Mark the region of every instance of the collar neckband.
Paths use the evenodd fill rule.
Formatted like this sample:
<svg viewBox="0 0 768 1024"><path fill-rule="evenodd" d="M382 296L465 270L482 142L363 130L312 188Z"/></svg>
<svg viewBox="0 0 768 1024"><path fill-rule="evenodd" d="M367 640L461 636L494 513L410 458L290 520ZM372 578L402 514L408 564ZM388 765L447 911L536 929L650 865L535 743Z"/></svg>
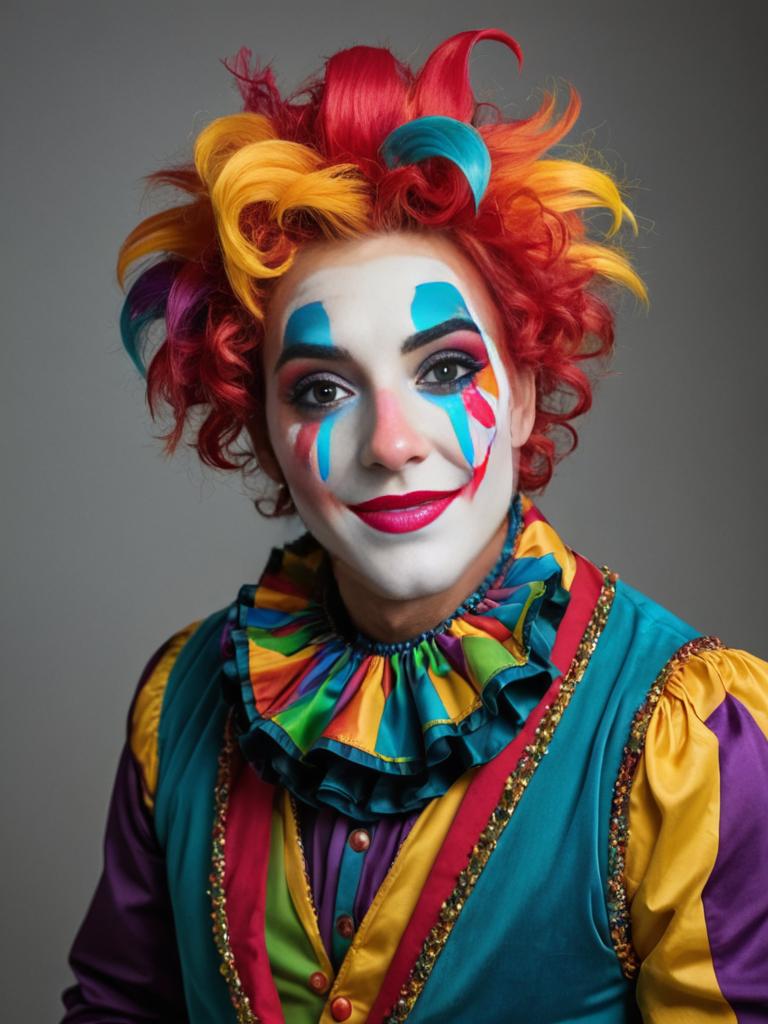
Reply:
<svg viewBox="0 0 768 1024"><path fill-rule="evenodd" d="M329 568L326 553L309 534L273 553L258 585L245 585L230 609L224 659L225 697L233 706L241 750L258 774L268 782L283 785L299 799L316 806L329 806L360 821L417 810L442 793L466 770L489 761L513 739L558 672L549 657L569 595L562 585L562 566L551 551L538 556L521 556L519 541L530 518L541 518L530 503L517 497L510 508L507 538L500 558L481 586L438 626L401 643L384 644L338 626L339 619L320 596L327 590Z"/></svg>

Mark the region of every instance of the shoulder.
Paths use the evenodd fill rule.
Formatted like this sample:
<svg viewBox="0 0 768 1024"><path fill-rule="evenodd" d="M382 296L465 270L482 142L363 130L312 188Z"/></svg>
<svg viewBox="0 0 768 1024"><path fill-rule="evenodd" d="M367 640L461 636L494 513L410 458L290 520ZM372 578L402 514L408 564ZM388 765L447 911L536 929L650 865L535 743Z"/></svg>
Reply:
<svg viewBox="0 0 768 1024"><path fill-rule="evenodd" d="M227 613L226 609L191 623L175 632L162 643L149 659L140 677L128 718L128 743L140 773L144 801L149 808L153 807L158 775L158 739L162 714L174 683L193 678L193 666L206 654L218 656Z"/></svg>
<svg viewBox="0 0 768 1024"><path fill-rule="evenodd" d="M667 643L674 645L670 652L670 657L688 641L700 635L699 631L669 609L651 597L637 589L620 577L617 577L615 601L617 615L622 617L631 629L636 639L651 643L664 637Z"/></svg>
<svg viewBox="0 0 768 1024"><path fill-rule="evenodd" d="M665 705L676 704L691 711L702 724L716 735L723 735L723 720L733 713L747 716L756 723L764 735L768 735L768 662L745 651L722 647L701 651L681 665L671 676L664 693Z"/></svg>
<svg viewBox="0 0 768 1024"><path fill-rule="evenodd" d="M737 784L731 769L735 758L742 761L749 749L756 750L756 767L765 772L768 762L760 767L762 747L768 754L768 663L746 652L724 647L712 638L698 638L684 645L667 663L635 717L627 750L635 752L636 760L629 799L630 842L628 847L626 876L632 893L647 875L650 861L666 830L691 828L693 836L707 830L712 847L716 850L724 785L730 789Z"/></svg>
<svg viewBox="0 0 768 1024"><path fill-rule="evenodd" d="M726 805L737 795L740 801L760 800L768 789L755 789L760 778L768 788L768 663L749 653L717 645L711 639L703 638L688 645L670 661L635 722L635 730L646 731L630 800L630 825L635 839L630 850L640 859L631 873L640 877L641 846L650 849L652 837L658 837L663 817L680 824L687 819L696 827L694 808L699 804L698 832L709 819L714 840L720 833L720 817Z"/></svg>
<svg viewBox="0 0 768 1024"><path fill-rule="evenodd" d="M698 637L681 647L668 662L649 695L645 716L647 727L643 753L646 771L673 771L675 759L684 755L686 747L692 744L700 752L706 749L720 758L734 742L744 743L749 736L765 741L768 736L768 663L745 651L724 647L715 638Z"/></svg>
<svg viewBox="0 0 768 1024"><path fill-rule="evenodd" d="M683 986L690 1005L705 1005L707 1000L740 1001L762 972L754 955L759 945L761 958L768 955L768 930L760 922L768 919L768 738L768 663L750 653L709 644L672 659L635 724L640 754L631 784L624 879L631 908L632 941L640 961L643 999L662 1004Z"/></svg>

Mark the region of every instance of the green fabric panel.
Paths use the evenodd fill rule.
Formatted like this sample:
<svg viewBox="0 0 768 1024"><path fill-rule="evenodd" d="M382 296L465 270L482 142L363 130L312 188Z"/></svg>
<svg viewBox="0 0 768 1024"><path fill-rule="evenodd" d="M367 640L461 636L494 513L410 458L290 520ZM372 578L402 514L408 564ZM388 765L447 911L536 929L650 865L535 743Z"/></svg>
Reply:
<svg viewBox="0 0 768 1024"><path fill-rule="evenodd" d="M283 820L279 813L273 811L267 886L266 926L266 944L273 976L287 1024L317 1024L327 997L314 993L307 985L311 974L322 969L316 960L313 948L302 926L291 898L286 877L284 857L285 853Z"/></svg>
<svg viewBox="0 0 768 1024"><path fill-rule="evenodd" d="M210 901L208 897L217 760L223 739L227 710L220 696L220 638L227 614L225 609L207 618L184 645L171 672L165 692L158 733L159 772L155 808L155 827L165 854L169 888L172 902L190 1024L235 1024L236 1016L229 997L228 987L219 970L220 960L213 940Z"/></svg>
<svg viewBox="0 0 768 1024"><path fill-rule="evenodd" d="M634 997L634 986L624 978L611 941L606 903L609 830L613 789L633 718L658 673L677 649L698 634L676 617L619 581L615 600L595 653L555 732L547 756L543 757L466 904L409 1018L409 1024L425 1024L445 1020L468 1024L478 1021L503 1021L507 1024L556 1024L627 1024L640 1020Z"/></svg>

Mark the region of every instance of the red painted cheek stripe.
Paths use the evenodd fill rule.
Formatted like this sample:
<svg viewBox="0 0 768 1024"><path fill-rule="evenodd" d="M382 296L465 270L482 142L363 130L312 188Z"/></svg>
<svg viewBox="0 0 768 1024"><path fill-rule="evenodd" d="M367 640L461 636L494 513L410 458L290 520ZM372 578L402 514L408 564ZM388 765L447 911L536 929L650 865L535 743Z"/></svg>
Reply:
<svg viewBox="0 0 768 1024"><path fill-rule="evenodd" d="M294 445L294 451L297 459L308 468L312 465L311 453L317 437L321 423L319 422L314 422L303 424L298 431Z"/></svg>
<svg viewBox="0 0 768 1024"><path fill-rule="evenodd" d="M471 851L500 800L506 779L515 768L526 746L534 741L536 729L547 707L554 701L562 682L561 675L552 684L537 706L530 714L522 731L507 748L480 769L468 788L397 949L368 1019L379 1023L394 1005L427 936L438 917L442 904L454 889L459 873L465 868ZM570 592L571 597L559 629L551 657L561 671L571 663L600 595L603 577L597 568L577 555L577 569Z"/></svg>
<svg viewBox="0 0 768 1024"><path fill-rule="evenodd" d="M465 407L470 415L485 428L491 428L495 426L496 422L495 412L487 401L482 395L474 382L464 389L463 395Z"/></svg>
<svg viewBox="0 0 768 1024"><path fill-rule="evenodd" d="M482 463L473 469L473 474L472 479L469 485L469 497L473 498L483 480L486 473L490 455L491 445L489 445Z"/></svg>

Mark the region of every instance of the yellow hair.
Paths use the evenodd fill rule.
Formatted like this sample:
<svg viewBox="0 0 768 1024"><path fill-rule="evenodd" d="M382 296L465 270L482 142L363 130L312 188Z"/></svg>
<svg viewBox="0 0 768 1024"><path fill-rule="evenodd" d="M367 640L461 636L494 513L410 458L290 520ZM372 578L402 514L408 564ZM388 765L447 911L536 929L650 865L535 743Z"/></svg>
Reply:
<svg viewBox="0 0 768 1024"><path fill-rule="evenodd" d="M271 123L264 115L241 114L217 119L199 135L195 148L195 165L209 192L228 279L238 299L259 320L265 313L254 281L277 277L289 270L295 255L295 246L277 263L272 262L272 252L249 237L246 214L254 203L267 203L271 220L280 230L294 222L297 214L307 214L327 237L350 237L362 234L370 228L371 199L369 186L354 164L337 164L325 167L323 158L314 150L302 144L275 139Z"/></svg>

